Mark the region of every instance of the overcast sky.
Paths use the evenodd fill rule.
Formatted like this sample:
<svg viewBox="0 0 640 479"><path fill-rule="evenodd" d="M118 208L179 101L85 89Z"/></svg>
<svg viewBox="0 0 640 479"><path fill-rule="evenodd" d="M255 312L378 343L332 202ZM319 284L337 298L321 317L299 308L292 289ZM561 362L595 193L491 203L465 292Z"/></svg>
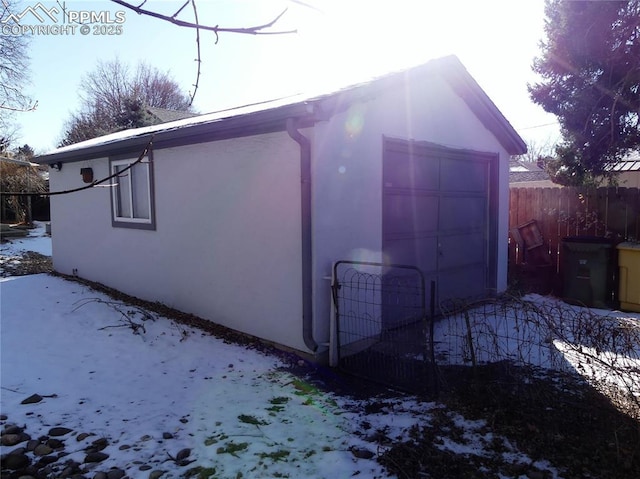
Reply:
<svg viewBox="0 0 640 479"><path fill-rule="evenodd" d="M441 56L455 53L525 140L540 143L557 141L558 129L555 117L546 113L529 99L526 84L537 81L530 67L543 38L544 0L459 0L455 2L415 0L370 1L365 0L201 0L197 3L200 22L207 25L242 27L265 24L287 9L272 30L298 29L297 34L262 36L222 34L216 44L213 34L201 33L202 76L194 107L202 113L308 91L316 92L328 90L400 68L419 64ZM103 12L101 19L124 20L120 23L95 22L85 35L78 27L64 34L49 32L33 36L30 47L31 83L29 93L38 103L37 111L19 114L20 134L18 144L29 143L39 154L54 148L62 137L64 122L79 105L78 86L82 76L96 67L96 61L118 59L135 66L140 60L169 73L187 91L192 90L196 77L196 51L195 32L135 13L109 1L86 2L67 0L64 5L69 12ZM148 0L144 7L171 15L184 3L166 0ZM54 25L54 21L46 18L41 22L30 11L20 20L23 25ZM178 18L193 20L193 10L188 6ZM43 7L62 9L58 2L42 1ZM37 6L37 1L23 1L24 8Z"/></svg>

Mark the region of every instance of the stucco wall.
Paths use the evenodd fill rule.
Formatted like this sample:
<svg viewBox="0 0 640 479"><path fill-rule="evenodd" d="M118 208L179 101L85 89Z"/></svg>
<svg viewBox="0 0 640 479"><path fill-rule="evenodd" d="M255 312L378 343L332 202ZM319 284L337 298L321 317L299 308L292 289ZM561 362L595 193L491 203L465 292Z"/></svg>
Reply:
<svg viewBox="0 0 640 479"><path fill-rule="evenodd" d="M111 227L110 189L97 187L87 191L52 198L52 230L54 266L57 271L71 275L76 268L79 276L111 286L141 298L157 301L241 331L305 351L302 335L300 220L300 148L285 132L154 151L153 157L157 229L150 231ZM108 176L108 160L104 159L65 164L61 172L51 171L51 191L81 186L80 167L93 167L95 179Z"/></svg>
<svg viewBox="0 0 640 479"><path fill-rule="evenodd" d="M445 146L499 154L499 196L497 285L499 290L507 289L508 191L508 154L495 138L445 82L436 77L409 77L407 89L379 94L375 99L360 103L316 126L313 137L314 259L314 311L316 339L324 343L329 336L330 282L323 278L330 277L332 263L338 260L382 261L382 155L383 136L432 142Z"/></svg>
<svg viewBox="0 0 640 479"><path fill-rule="evenodd" d="M154 151L156 231L149 231L111 227L110 188L94 188L77 194L52 198L52 216L54 267L60 272L98 281L144 299L155 300L244 332L306 352L302 336L302 306L300 194L300 146L283 132ZM499 156L499 213L496 221L498 242L497 289L507 288L508 182L508 154L463 101L439 77L412 76L406 88L378 94L303 131L312 143L312 192L314 337L323 350L329 334L331 264L340 259L382 261L382 168L383 136L432 142L445 146L493 153ZM92 167L96 178L108 176L108 159L65 164L61 172L51 171L52 191L81 186L80 167Z"/></svg>

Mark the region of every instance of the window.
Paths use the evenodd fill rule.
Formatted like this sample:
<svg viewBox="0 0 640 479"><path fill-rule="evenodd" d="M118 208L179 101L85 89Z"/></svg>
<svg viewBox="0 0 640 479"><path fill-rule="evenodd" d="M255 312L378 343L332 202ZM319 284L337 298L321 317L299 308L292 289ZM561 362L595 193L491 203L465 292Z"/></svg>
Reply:
<svg viewBox="0 0 640 479"><path fill-rule="evenodd" d="M130 166L136 162L138 158L124 158L112 160L110 164L111 174L118 175L111 181L115 186L111 189L112 197L112 225L116 227L124 227L144 229L155 229L155 222L153 192L153 172L150 155L132 167Z"/></svg>

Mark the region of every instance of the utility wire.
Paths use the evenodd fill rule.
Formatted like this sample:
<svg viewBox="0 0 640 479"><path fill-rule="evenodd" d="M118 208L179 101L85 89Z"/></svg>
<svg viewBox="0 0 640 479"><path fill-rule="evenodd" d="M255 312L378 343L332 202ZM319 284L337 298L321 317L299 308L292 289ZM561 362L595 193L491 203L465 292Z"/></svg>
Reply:
<svg viewBox="0 0 640 479"><path fill-rule="evenodd" d="M88 185L74 189L52 192L47 192L43 193L39 192L0 192L0 196L30 196L34 195L43 196L54 196L68 194L77 192L92 188L116 177L129 170L139 163L146 157L152 146L153 137L139 156L136 161L125 168L105 178L94 181Z"/></svg>
<svg viewBox="0 0 640 479"><path fill-rule="evenodd" d="M554 125L558 125L559 123L556 121L554 122L539 125L517 128L520 130L534 129L537 128Z"/></svg>

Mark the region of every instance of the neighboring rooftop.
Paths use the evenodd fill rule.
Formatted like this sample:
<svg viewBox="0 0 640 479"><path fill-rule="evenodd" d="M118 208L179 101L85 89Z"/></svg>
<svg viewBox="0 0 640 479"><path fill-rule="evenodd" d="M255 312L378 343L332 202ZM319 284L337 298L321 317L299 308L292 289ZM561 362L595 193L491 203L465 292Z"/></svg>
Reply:
<svg viewBox="0 0 640 479"><path fill-rule="evenodd" d="M516 159L512 159L509 163L509 183L513 186L557 186L551 180L548 173L535 162Z"/></svg>
<svg viewBox="0 0 640 479"><path fill-rule="evenodd" d="M158 119L160 123L165 123L194 117L199 115L197 113L189 112L190 111L175 110L153 107L147 107L147 111L156 118Z"/></svg>
<svg viewBox="0 0 640 479"><path fill-rule="evenodd" d="M633 151L624 158L622 160L612 167L612 170L616 172L621 172L640 171L640 151Z"/></svg>

